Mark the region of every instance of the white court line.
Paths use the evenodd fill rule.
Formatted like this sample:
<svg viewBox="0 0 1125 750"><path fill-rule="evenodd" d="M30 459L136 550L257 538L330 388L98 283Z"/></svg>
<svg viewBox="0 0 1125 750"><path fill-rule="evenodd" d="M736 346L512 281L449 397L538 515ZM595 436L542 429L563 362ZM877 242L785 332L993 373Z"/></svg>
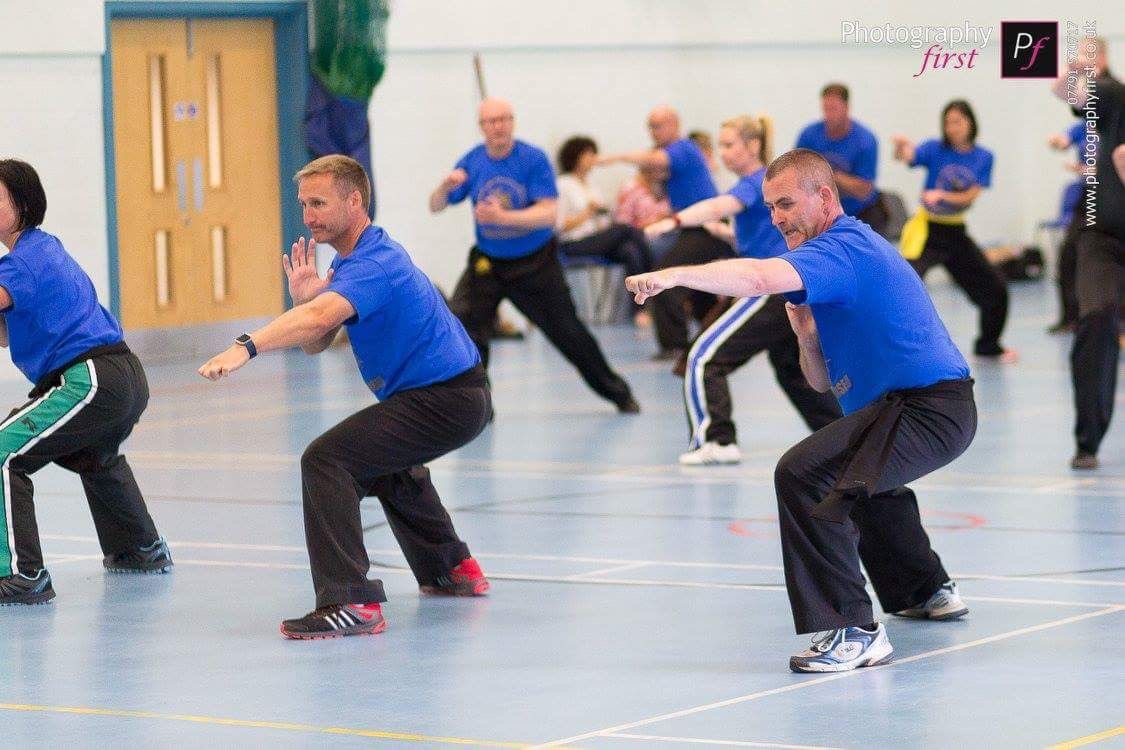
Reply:
<svg viewBox="0 0 1125 750"><path fill-rule="evenodd" d="M642 562L634 563L613 566L576 574L567 577L572 579L579 580L588 577L598 576L610 573L615 573L647 567L648 563Z"/></svg>
<svg viewBox="0 0 1125 750"><path fill-rule="evenodd" d="M474 557L482 559L500 559L528 561L576 562L620 566L648 566L682 568L734 570L783 571L783 566L772 565L617 558L507 553L474 552ZM1084 586L1125 587L1125 581L1090 580L1071 578L1034 577L1014 575L998 575L967 573L955 573L950 577L961 580L978 580L1025 583L1053 583ZM293 545L272 545L170 540L171 547L249 551L263 551L307 553L306 547ZM43 534L40 538L58 541L96 543L97 539L91 536ZM371 555L401 555L400 549L369 549Z"/></svg>
<svg viewBox="0 0 1125 750"><path fill-rule="evenodd" d="M1102 616L1125 611L1125 605L1115 605L1097 611L1051 621L1037 625L1004 632L972 641L918 654L881 665L832 674L704 705L688 708L553 741L534 746L531 750L554 747L621 732L635 728L756 700L773 695L791 692L842 679L846 679L880 670L896 668L909 663L957 652Z"/></svg>
<svg viewBox="0 0 1125 750"><path fill-rule="evenodd" d="M656 479L686 479L696 483L743 481L747 479L773 479L773 467L683 467L670 463L648 464L610 464L588 461L564 461L505 459L473 459L453 457L444 457L430 463L431 469L480 470L496 473L532 471L590 480L619 477L652 481ZM1043 487L1064 486L1070 489L1075 482L1086 482L1109 486L1096 491L1125 488L1125 478L1110 476L1078 479L1064 475L1012 474L1008 475L978 474L943 470L937 475L943 482L920 481L911 484L920 488L1021 493L1027 494ZM247 464L298 466L299 455L280 453L132 450L128 454L130 461L139 463L169 461L191 464L206 463L208 467L235 466L244 469ZM951 478L973 484L969 486L947 483Z"/></svg>
<svg viewBox="0 0 1125 750"><path fill-rule="evenodd" d="M602 736L613 738L655 741L722 746L763 748L773 748L779 750L843 750L842 748L771 743L693 738L635 734L614 733Z"/></svg>

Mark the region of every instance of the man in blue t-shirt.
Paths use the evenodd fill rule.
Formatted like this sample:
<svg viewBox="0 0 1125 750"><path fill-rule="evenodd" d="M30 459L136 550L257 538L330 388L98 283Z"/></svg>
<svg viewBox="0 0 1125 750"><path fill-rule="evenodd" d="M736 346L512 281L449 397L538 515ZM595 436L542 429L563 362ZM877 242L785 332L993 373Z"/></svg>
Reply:
<svg viewBox="0 0 1125 750"><path fill-rule="evenodd" d="M668 106L658 106L649 113L647 124L653 144L653 148L607 155L599 158L598 164L629 163L652 170L663 176L669 201L675 214L690 206L718 195L705 155L692 139L682 136L680 119L676 110ZM718 299L713 295L699 292L689 295L686 290L678 289L655 299L653 309L654 326L659 349L653 358L659 360L677 360L676 371L681 373L689 343L686 306L697 321L716 317ZM715 236L702 226L677 226L678 233L672 247L655 262L658 268L705 263L735 255L731 245L722 237Z"/></svg>
<svg viewBox="0 0 1125 750"><path fill-rule="evenodd" d="M878 157L878 140L872 131L850 117L849 107L850 93L843 83L830 83L821 90L821 106L824 119L806 126L798 136L796 147L814 150L832 165L842 207L846 214L868 223L878 234L883 234L886 228L888 214L875 187Z"/></svg>
<svg viewBox="0 0 1125 750"><path fill-rule="evenodd" d="M790 323L797 336L802 370L814 390L834 392L845 415L794 446L780 459L775 472L787 588L798 633L829 631L807 650L791 657L790 668L799 672L837 672L880 663L893 653L883 625L875 622L860 563L861 559L885 612L913 618L956 619L968 612L920 523L916 497L905 485L949 463L967 448L976 430L976 412L968 366L952 341L915 271L884 238L842 211L830 164L811 150L795 149L776 159L766 171L763 198L790 251L770 259L737 259L701 266L672 268L626 279L638 303L677 284L735 297L786 294Z"/></svg>
<svg viewBox="0 0 1125 750"><path fill-rule="evenodd" d="M34 385L27 403L11 411L0 427L0 605L44 603L55 597L51 577L44 564L34 509L32 474L52 462L80 475L104 555L103 564L107 571L129 573L165 573L174 565L167 546L159 536L128 463L118 450L148 405L149 391L142 365L126 344L118 320L99 303L92 281L56 238L38 227L45 219L46 195L34 167L13 158L0 160L0 241L8 251L0 260L0 346L10 348L13 363Z"/></svg>
<svg viewBox="0 0 1125 750"><path fill-rule="evenodd" d="M313 242L299 239L283 262L294 307L264 327L238 337L230 347L198 368L201 375L215 381L237 370L261 352L298 346L311 355L325 350L345 326L361 377L379 402L352 415L313 441L302 455L301 468L305 530L317 605L310 614L282 622L281 634L294 639L316 639L383 632L386 626L380 605L386 598L381 580L368 580L370 563L364 543L359 503L366 496L378 496L389 524L423 592L464 596L484 596L490 585L456 531L432 483L425 464L468 443L482 431L491 417L491 398L477 349L429 279L413 264L405 249L368 220L371 185L362 165L346 156L333 155L315 160L297 173L298 195ZM323 279L316 270L315 243L329 243L338 253Z"/></svg>
<svg viewBox="0 0 1125 750"><path fill-rule="evenodd" d="M451 305L476 345L487 367L490 339L498 305L507 297L539 329L577 370L589 386L623 413L638 413L640 409L627 383L610 367L598 343L579 319L557 255L555 233L557 194L554 173L544 151L514 137L514 110L508 101L488 98L479 105L479 125L485 141L467 152L430 195L429 208L433 214L468 198L472 201L476 240Z"/></svg>

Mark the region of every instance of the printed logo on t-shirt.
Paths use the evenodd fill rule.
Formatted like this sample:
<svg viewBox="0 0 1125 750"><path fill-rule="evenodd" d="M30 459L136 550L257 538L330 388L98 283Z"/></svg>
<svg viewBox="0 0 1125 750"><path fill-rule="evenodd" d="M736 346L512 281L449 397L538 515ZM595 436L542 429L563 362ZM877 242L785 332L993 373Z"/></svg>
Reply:
<svg viewBox="0 0 1125 750"><path fill-rule="evenodd" d="M936 189L954 192L960 192L970 189L978 183L975 173L969 167L959 164L948 164L940 169L936 178L935 185ZM936 207L930 207L930 212L936 214L951 214L964 210L945 201L941 201Z"/></svg>
<svg viewBox="0 0 1125 750"><path fill-rule="evenodd" d="M843 397L852 387L852 382L849 376L845 374L832 386L832 391L838 399Z"/></svg>
<svg viewBox="0 0 1125 750"><path fill-rule="evenodd" d="M510 177L503 175L497 175L487 180L481 187L477 194L477 203L490 198L497 200L504 209L522 209L528 205L527 190L523 185ZM522 228L485 224L481 224L480 229L481 236L490 239L509 239L521 236L527 232Z"/></svg>

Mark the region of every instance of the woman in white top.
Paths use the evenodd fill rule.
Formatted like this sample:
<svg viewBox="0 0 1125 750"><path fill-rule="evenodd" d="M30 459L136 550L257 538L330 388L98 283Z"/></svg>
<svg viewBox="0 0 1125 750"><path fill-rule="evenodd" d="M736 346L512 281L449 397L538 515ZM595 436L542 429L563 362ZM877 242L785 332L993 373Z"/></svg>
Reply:
<svg viewBox="0 0 1125 750"><path fill-rule="evenodd" d="M628 276L652 270L652 257L643 232L627 224L613 223L604 199L598 189L587 181L587 176L596 162L597 144L586 136L576 136L567 140L560 149L557 156L560 176L557 181L558 193L558 217L556 226L559 244L559 251L562 261L583 257L595 257L605 262L622 264Z"/></svg>

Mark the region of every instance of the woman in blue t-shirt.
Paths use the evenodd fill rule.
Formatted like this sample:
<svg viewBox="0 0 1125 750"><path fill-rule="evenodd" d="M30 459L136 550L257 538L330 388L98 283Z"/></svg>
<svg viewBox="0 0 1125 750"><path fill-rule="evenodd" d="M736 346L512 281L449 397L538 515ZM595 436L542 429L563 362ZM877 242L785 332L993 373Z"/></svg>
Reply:
<svg viewBox="0 0 1125 750"><path fill-rule="evenodd" d="M44 603L55 597L50 573L45 569L34 512L32 474L52 462L80 475L104 555L104 567L112 572L164 573L173 566L165 541L158 535L131 470L119 449L146 407L150 393L142 366L124 342L121 327L111 313L100 305L91 280L55 237L39 229L46 212L46 197L36 171L23 161L4 159L0 161L0 241L8 251L0 259L0 345L10 349L13 362L34 385L27 403L11 411L0 427L0 605Z"/></svg>
<svg viewBox="0 0 1125 750"><path fill-rule="evenodd" d="M941 116L942 138L928 140L916 145L904 136L893 136L895 158L911 167L922 166L928 170L918 212L903 229L902 252L921 277L935 265L943 265L955 282L967 295L980 312L979 335L974 346L975 355L1012 363L1019 357L1014 350L1004 348L1000 342L1008 312L1008 295L1005 283L967 232L965 226L965 215L984 189L990 186L994 154L975 144L978 131L976 118L970 105L965 100L954 100L946 105Z"/></svg>
<svg viewBox="0 0 1125 750"><path fill-rule="evenodd" d="M800 369L798 345L786 315L784 300L779 294L739 299L697 337L686 358L684 397L690 432L689 451L678 457L682 465L734 464L740 461L727 376L761 351L766 350L778 381L811 430L818 430L842 414L835 398L829 393L821 394L812 389ZM786 252L785 241L772 223L762 197L762 183L772 143L772 121L767 116L740 116L724 121L719 132L720 156L725 166L741 178L727 193L697 202L670 217L646 227L646 234L653 239L681 227L701 227L736 244L740 257L771 258ZM730 217L734 220L734 234L722 220Z"/></svg>

